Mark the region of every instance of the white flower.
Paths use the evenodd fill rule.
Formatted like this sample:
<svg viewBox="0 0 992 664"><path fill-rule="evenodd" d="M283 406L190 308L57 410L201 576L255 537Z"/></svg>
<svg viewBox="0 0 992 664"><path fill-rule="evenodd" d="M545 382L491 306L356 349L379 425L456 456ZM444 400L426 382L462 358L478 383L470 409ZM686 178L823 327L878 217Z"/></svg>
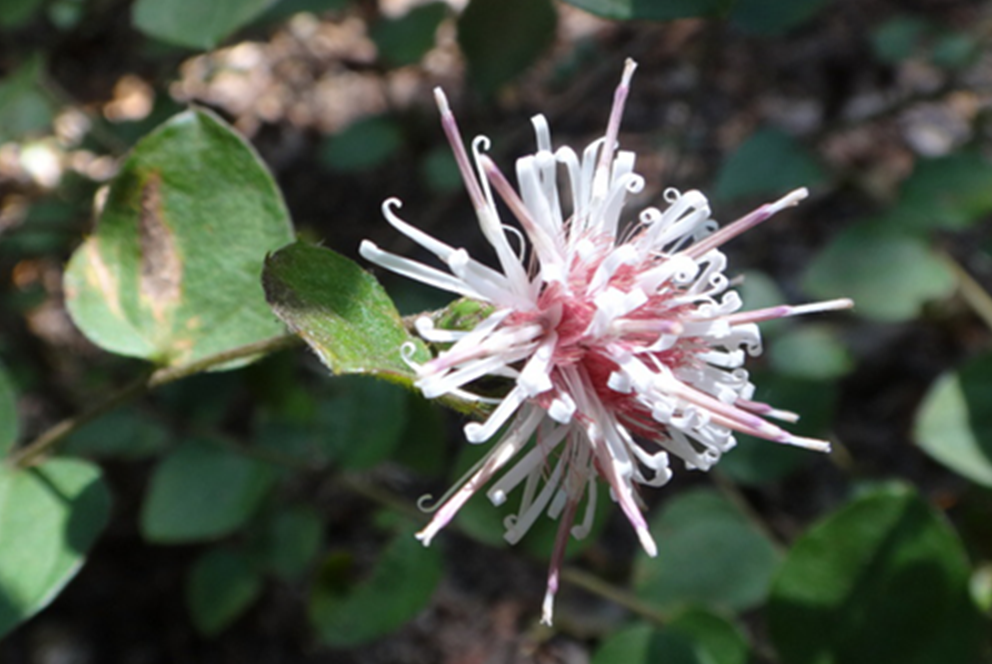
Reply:
<svg viewBox="0 0 992 664"><path fill-rule="evenodd" d="M670 454L680 458L686 467L708 471L735 442L735 431L820 451L830 450L827 442L796 437L764 418L795 421L798 416L752 400L754 388L742 366L746 356L761 353L760 320L851 307L850 299L740 312L741 301L723 273L727 262L720 245L808 195L801 188L719 230L702 193L665 191L666 209L647 208L627 227L620 226L626 196L641 191L644 180L634 172L634 153L615 149L619 124L635 62L628 60L616 93L605 135L587 146L581 157L568 147L553 149L545 117L533 117L538 151L516 161L518 193L486 154L488 138L476 137L469 157L443 92L435 91L444 126L485 236L500 263L497 270L411 226L397 216L398 199L385 201L382 212L393 227L437 256L449 268L447 272L383 251L367 240L361 244L361 255L386 269L491 306L491 312L470 331L440 329L426 316L415 323L424 340L451 346L423 365L404 354L417 373L416 385L428 399L446 394L493 404L487 420L465 426L465 437L474 444L496 439L487 455L443 500L419 537L426 545L474 493L489 484L487 495L496 506L522 484L522 498L515 516L508 518L505 539L516 543L544 511L561 523L551 562L542 620L550 625L560 565L569 534L581 538L589 532L595 507L597 476L604 480L649 555L657 555L634 485L661 486L671 477ZM505 377L514 387L500 400L487 399L472 392L472 383L483 376ZM493 193L498 194L522 226L523 234L500 221ZM562 172L569 187L558 188ZM584 511L574 526L583 497Z"/></svg>

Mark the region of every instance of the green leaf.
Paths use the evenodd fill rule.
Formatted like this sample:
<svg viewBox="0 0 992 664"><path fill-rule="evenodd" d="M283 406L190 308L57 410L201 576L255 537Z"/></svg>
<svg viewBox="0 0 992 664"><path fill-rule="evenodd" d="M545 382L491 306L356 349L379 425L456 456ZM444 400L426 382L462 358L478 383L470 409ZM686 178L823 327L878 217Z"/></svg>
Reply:
<svg viewBox="0 0 992 664"><path fill-rule="evenodd" d="M656 662L667 664L702 664L693 650L691 641L682 635L667 630L655 628L647 624L638 624L615 633L603 642L592 657L591 664L652 664Z"/></svg>
<svg viewBox="0 0 992 664"><path fill-rule="evenodd" d="M253 515L275 479L273 470L262 462L239 455L216 444L205 442L190 442L181 446L162 460L155 470L142 508L140 525L144 537L153 543L180 543L220 538L235 531Z"/></svg>
<svg viewBox="0 0 992 664"><path fill-rule="evenodd" d="M971 65L983 51L980 41L970 34L964 33L950 33L940 37L933 46L931 58L932 62L939 67L951 70L957 70Z"/></svg>
<svg viewBox="0 0 992 664"><path fill-rule="evenodd" d="M554 41L557 22L557 13L550 0L472 0L461 14L458 23L458 42L468 63L468 77L474 87L485 96L489 96L531 66L536 60Z"/></svg>
<svg viewBox="0 0 992 664"><path fill-rule="evenodd" d="M681 18L725 15L737 0L668 0L662 3L655 0L565 0L570 4L605 18L619 20L669 20Z"/></svg>
<svg viewBox="0 0 992 664"><path fill-rule="evenodd" d="M267 308L259 281L264 255L294 239L288 214L276 184L252 148L217 117L200 109L179 114L139 142L114 180L96 230L71 257L65 276L66 304L75 323L89 339L106 350L163 364L182 363L280 334L282 327Z"/></svg>
<svg viewBox="0 0 992 664"><path fill-rule="evenodd" d="M803 282L804 289L814 297L826 299L849 296L855 303L855 313L865 317L885 321L902 321L915 317L924 302L949 295L955 286L954 276L945 264L922 240L896 232L881 223L862 222L846 229L837 235L820 254L815 257L807 269Z"/></svg>
<svg viewBox="0 0 992 664"><path fill-rule="evenodd" d="M695 608L680 613L667 623L664 628L657 628L647 624L637 624L617 632L604 641L593 655L591 664L748 664L748 644L739 628L725 618L701 609Z"/></svg>
<svg viewBox="0 0 992 664"><path fill-rule="evenodd" d="M905 15L900 15L886 21L873 31L871 35L871 43L876 56L880 61L890 64L896 64L913 56L920 47L924 38L932 27L928 22L916 17Z"/></svg>
<svg viewBox="0 0 992 664"><path fill-rule="evenodd" d="M447 13L447 4L442 2L431 2L412 9L403 16L395 19L383 19L373 25L370 34L378 49L380 57L390 66L396 68L418 63L435 44L435 32Z"/></svg>
<svg viewBox="0 0 992 664"><path fill-rule="evenodd" d="M147 457L161 452L167 444L168 432L147 415L133 408L113 411L80 427L67 437L62 446L65 454L98 458L108 458L134 460Z"/></svg>
<svg viewBox="0 0 992 664"><path fill-rule="evenodd" d="M196 559L189 571L185 591L186 604L195 627L203 636L213 636L221 632L245 612L257 600L262 588L262 579L248 557L241 551L217 548L209 550Z"/></svg>
<svg viewBox="0 0 992 664"><path fill-rule="evenodd" d="M322 543L324 526L319 514L312 508L300 506L282 508L267 523L263 538L263 556L268 569L286 580L293 580L298 578L307 570L317 553Z"/></svg>
<svg viewBox="0 0 992 664"><path fill-rule="evenodd" d="M138 0L132 10L132 25L148 36L176 45L201 50L208 50L215 47L228 36L264 12L276 0L213 0L206 2L199 0Z"/></svg>
<svg viewBox="0 0 992 664"><path fill-rule="evenodd" d="M795 543L774 583L768 607L768 624L773 643L786 664L971 664L978 661L978 647L984 630L968 594L969 566L959 539L944 521L908 487L896 487L863 496L815 525Z"/></svg>
<svg viewBox="0 0 992 664"><path fill-rule="evenodd" d="M988 407L992 402L992 355L985 355L971 361L958 371L942 375L927 394L917 415L914 427L914 436L917 443L928 455L959 474L979 484L992 488L992 410Z"/></svg>
<svg viewBox="0 0 992 664"><path fill-rule="evenodd" d="M14 445L19 434L18 417L16 406L16 391L11 379L4 366L0 363L0 456L5 455Z"/></svg>
<svg viewBox="0 0 992 664"><path fill-rule="evenodd" d="M320 159L334 171L345 173L358 173L372 170L389 160L403 146L403 136L396 122L389 117L369 117L356 121L338 134L328 139L321 150Z"/></svg>
<svg viewBox="0 0 992 664"><path fill-rule="evenodd" d="M402 436L403 444L395 447L392 458L415 472L428 477L439 476L447 467L447 438L444 421L441 414L441 409L433 402L410 392L407 396L407 423Z"/></svg>
<svg viewBox="0 0 992 664"><path fill-rule="evenodd" d="M450 194L460 190L464 186L457 163L450 150L444 146L439 146L430 150L424 157L420 164L420 173L426 185L434 192L440 194Z"/></svg>
<svg viewBox="0 0 992 664"><path fill-rule="evenodd" d="M702 489L684 493L670 500L665 509L653 518L649 528L658 546L658 556L652 559L640 551L635 562L635 590L641 598L661 608L672 608L693 604L728 610L741 610L755 606L763 600L779 557L771 542L760 532L732 505L712 490Z"/></svg>
<svg viewBox="0 0 992 664"><path fill-rule="evenodd" d="M729 18L733 24L753 34L774 36L783 34L794 28L798 27L811 19L823 9L832 0L738 0Z"/></svg>
<svg viewBox="0 0 992 664"><path fill-rule="evenodd" d="M86 15L87 7L84 0L51 0L47 7L47 16L50 22L60 30L66 32L76 27L79 23Z"/></svg>
<svg viewBox="0 0 992 664"><path fill-rule="evenodd" d="M755 132L737 148L724 163L717 177L715 196L723 200L747 196L779 196L798 187L815 187L826 180L824 171L806 147L784 132L773 128L763 128Z"/></svg>
<svg viewBox="0 0 992 664"><path fill-rule="evenodd" d="M936 66L952 70L959 69L972 63L981 50L978 41L970 34L959 32L944 32L932 22L911 15L901 15L888 20L873 32L871 38L873 49L877 58L884 63L895 64L926 53L926 46L930 41L929 59Z"/></svg>
<svg viewBox="0 0 992 664"><path fill-rule="evenodd" d="M694 649L700 655L699 659L702 664L746 664L749 660L749 645L741 627L726 617L697 607L692 607L678 613L669 620L667 627L671 630L694 640Z"/></svg>
<svg viewBox="0 0 992 664"><path fill-rule="evenodd" d="M886 214L886 220L899 228L915 231L927 231L933 229L957 230L985 220L992 211L992 163L977 150L964 150L944 157L918 160L910 177L900 186L900 197L896 206Z"/></svg>
<svg viewBox="0 0 992 664"><path fill-rule="evenodd" d="M97 467L79 460L55 459L35 468L23 470L0 466L0 597L0 636L48 605L79 570L89 549L107 523L110 509L110 497Z"/></svg>
<svg viewBox="0 0 992 664"><path fill-rule="evenodd" d="M0 28L13 28L18 27L26 23L35 15L42 4L43 0L5 0L0 8Z"/></svg>
<svg viewBox="0 0 992 664"><path fill-rule="evenodd" d="M973 573L970 580L969 587L970 593L975 603L987 616L992 617L992 564L986 563L976 568Z"/></svg>
<svg viewBox="0 0 992 664"><path fill-rule="evenodd" d="M779 335L769 349L771 365L775 370L785 375L814 380L836 379L853 369L853 361L847 349L838 337L835 330L831 326L820 324L806 324Z"/></svg>
<svg viewBox="0 0 992 664"><path fill-rule="evenodd" d="M796 378L774 373L753 374L752 379L757 387L756 398L777 408L801 414L799 423L787 425L789 430L799 435L823 438L831 421L837 394L836 386L832 383ZM738 445L724 455L716 471L726 475L738 483L750 486L758 486L778 481L817 460L818 454L797 447L776 443L742 434L737 434Z"/></svg>
<svg viewBox="0 0 992 664"><path fill-rule="evenodd" d="M406 393L397 386L365 376L340 376L331 383L335 393L332 398L324 401L318 406L319 433L332 458L345 468L355 470L365 470L387 459L399 443L406 424Z"/></svg>
<svg viewBox="0 0 992 664"><path fill-rule="evenodd" d="M366 579L342 590L346 582L334 558L330 558L313 590L309 612L311 620L324 644L336 647L349 647L371 641L401 626L419 613L429 601L442 575L441 560L437 548L425 547L408 532L400 534L386 547Z"/></svg>
<svg viewBox="0 0 992 664"><path fill-rule="evenodd" d="M301 13L307 13L324 15L346 9L352 0L277 0L259 17L258 24L266 25L286 23L292 16Z"/></svg>
<svg viewBox="0 0 992 664"><path fill-rule="evenodd" d="M359 373L375 375L411 387L415 374L402 358L401 347L408 343L414 344L416 361L422 362L431 357L423 343L408 334L392 302L375 279L352 261L330 250L299 242L282 249L267 258L263 274L266 296L271 307L293 332L302 337L335 374Z"/></svg>
<svg viewBox="0 0 992 664"><path fill-rule="evenodd" d="M16 140L27 134L39 132L50 127L53 116L53 107L40 84L43 74L43 60L39 57L33 57L19 68L8 75L0 84L0 143Z"/></svg>

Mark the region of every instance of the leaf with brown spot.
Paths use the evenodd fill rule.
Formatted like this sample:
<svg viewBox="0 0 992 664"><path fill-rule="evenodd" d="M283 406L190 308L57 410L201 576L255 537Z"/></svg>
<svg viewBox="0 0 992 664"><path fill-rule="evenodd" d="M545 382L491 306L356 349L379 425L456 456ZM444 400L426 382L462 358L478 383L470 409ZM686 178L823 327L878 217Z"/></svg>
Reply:
<svg viewBox="0 0 992 664"><path fill-rule="evenodd" d="M283 327L267 307L260 282L264 255L294 240L287 210L275 182L253 149L217 116L197 108L175 116L137 143L112 185L94 234L72 256L65 277L67 305L74 321L92 342L113 353L144 358L163 365L186 362L283 333Z"/></svg>
<svg viewBox="0 0 992 664"><path fill-rule="evenodd" d="M167 225L162 207L161 176L153 171L142 189L141 210L139 218L139 232L141 251L141 265L140 296L156 320L164 322L167 310L180 302L183 268L172 230Z"/></svg>

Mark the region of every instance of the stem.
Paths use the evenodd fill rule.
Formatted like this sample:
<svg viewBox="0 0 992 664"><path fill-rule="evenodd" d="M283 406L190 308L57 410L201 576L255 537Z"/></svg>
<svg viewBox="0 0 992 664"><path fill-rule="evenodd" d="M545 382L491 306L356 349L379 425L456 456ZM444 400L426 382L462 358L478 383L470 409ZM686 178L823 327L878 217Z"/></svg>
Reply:
<svg viewBox="0 0 992 664"><path fill-rule="evenodd" d="M428 520L427 515L418 509L407 500L372 482L367 481L355 475L341 474L335 480L354 493L359 495L371 502L376 503L420 524L425 524Z"/></svg>
<svg viewBox="0 0 992 664"><path fill-rule="evenodd" d="M769 525L755 510L737 486L719 471L710 472L710 477L714 484L727 500L731 502L758 531L765 535L774 548L780 553L784 553L787 548L778 534L773 531Z"/></svg>
<svg viewBox="0 0 992 664"><path fill-rule="evenodd" d="M611 602L643 618L660 625L665 624L668 618L667 614L637 597L627 590L603 580L588 572L572 566L564 566L560 572L560 578L570 584ZM426 522L427 518L424 514L410 505L409 501L376 484L367 481L358 476L342 474L336 480L353 492L371 501L420 523ZM460 531L456 523L450 523L444 528L449 531Z"/></svg>
<svg viewBox="0 0 992 664"><path fill-rule="evenodd" d="M611 584L588 572L572 566L566 566L561 569L560 575L563 580L586 591L610 601L641 617L660 625L665 625L669 617L664 612L635 596L627 590Z"/></svg>
<svg viewBox="0 0 992 664"><path fill-rule="evenodd" d="M986 326L992 329L992 297L979 282L975 280L963 266L949 254L945 253L942 257L953 273L958 283L959 292L961 296L977 316L982 319Z"/></svg>
<svg viewBox="0 0 992 664"><path fill-rule="evenodd" d="M42 456L51 450L66 437L94 419L162 385L235 361L269 353L297 345L301 340L296 335L283 335L248 344L218 353L184 364L157 369L135 380L83 412L63 420L42 433L28 444L10 455L6 461L9 466L24 468L37 463Z"/></svg>

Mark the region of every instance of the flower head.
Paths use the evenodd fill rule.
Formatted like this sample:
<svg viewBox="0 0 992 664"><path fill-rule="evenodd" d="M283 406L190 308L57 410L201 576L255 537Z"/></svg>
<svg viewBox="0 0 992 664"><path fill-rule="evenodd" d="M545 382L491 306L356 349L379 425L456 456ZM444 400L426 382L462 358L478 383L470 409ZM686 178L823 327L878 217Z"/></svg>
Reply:
<svg viewBox="0 0 992 664"><path fill-rule="evenodd" d="M590 531L597 493L597 477L605 482L649 555L657 552L642 512L636 485L661 486L671 477L670 456L679 457L687 468L709 470L735 443L735 431L820 451L830 450L827 442L794 436L765 418L794 422L798 416L752 400L754 388L742 366L746 356L761 353L760 320L851 307L847 299L797 306L786 305L746 312L724 273L727 258L718 248L725 242L806 197L806 189L798 189L720 229L711 218L707 199L698 191L665 190L666 209L645 208L631 224L620 225L625 198L642 190L645 181L634 172L635 154L616 148L618 128L635 62L628 60L615 96L605 135L589 144L580 156L567 146L553 149L546 119L533 117L538 151L516 161L517 190L485 153L489 139L476 137L469 156L443 92L435 91L444 127L484 234L500 266L493 269L398 218L399 200L385 201L382 212L393 227L437 256L449 268L447 272L383 251L367 240L360 246L363 257L389 270L488 305L481 321L468 330L443 329L425 315L415 325L423 339L447 347L422 365L405 356L417 374L416 385L427 398L449 395L490 404L488 419L464 426L469 443L493 441L490 451L442 501L418 537L427 545L475 492L488 485L487 496L497 506L523 484L518 512L507 520L506 540L516 543L543 512L561 521L550 568L542 620L550 625L559 567L569 535L580 538ZM474 393L473 382L490 375L507 379L513 387L499 400ZM503 224L496 208L495 194L511 209L524 233Z"/></svg>

